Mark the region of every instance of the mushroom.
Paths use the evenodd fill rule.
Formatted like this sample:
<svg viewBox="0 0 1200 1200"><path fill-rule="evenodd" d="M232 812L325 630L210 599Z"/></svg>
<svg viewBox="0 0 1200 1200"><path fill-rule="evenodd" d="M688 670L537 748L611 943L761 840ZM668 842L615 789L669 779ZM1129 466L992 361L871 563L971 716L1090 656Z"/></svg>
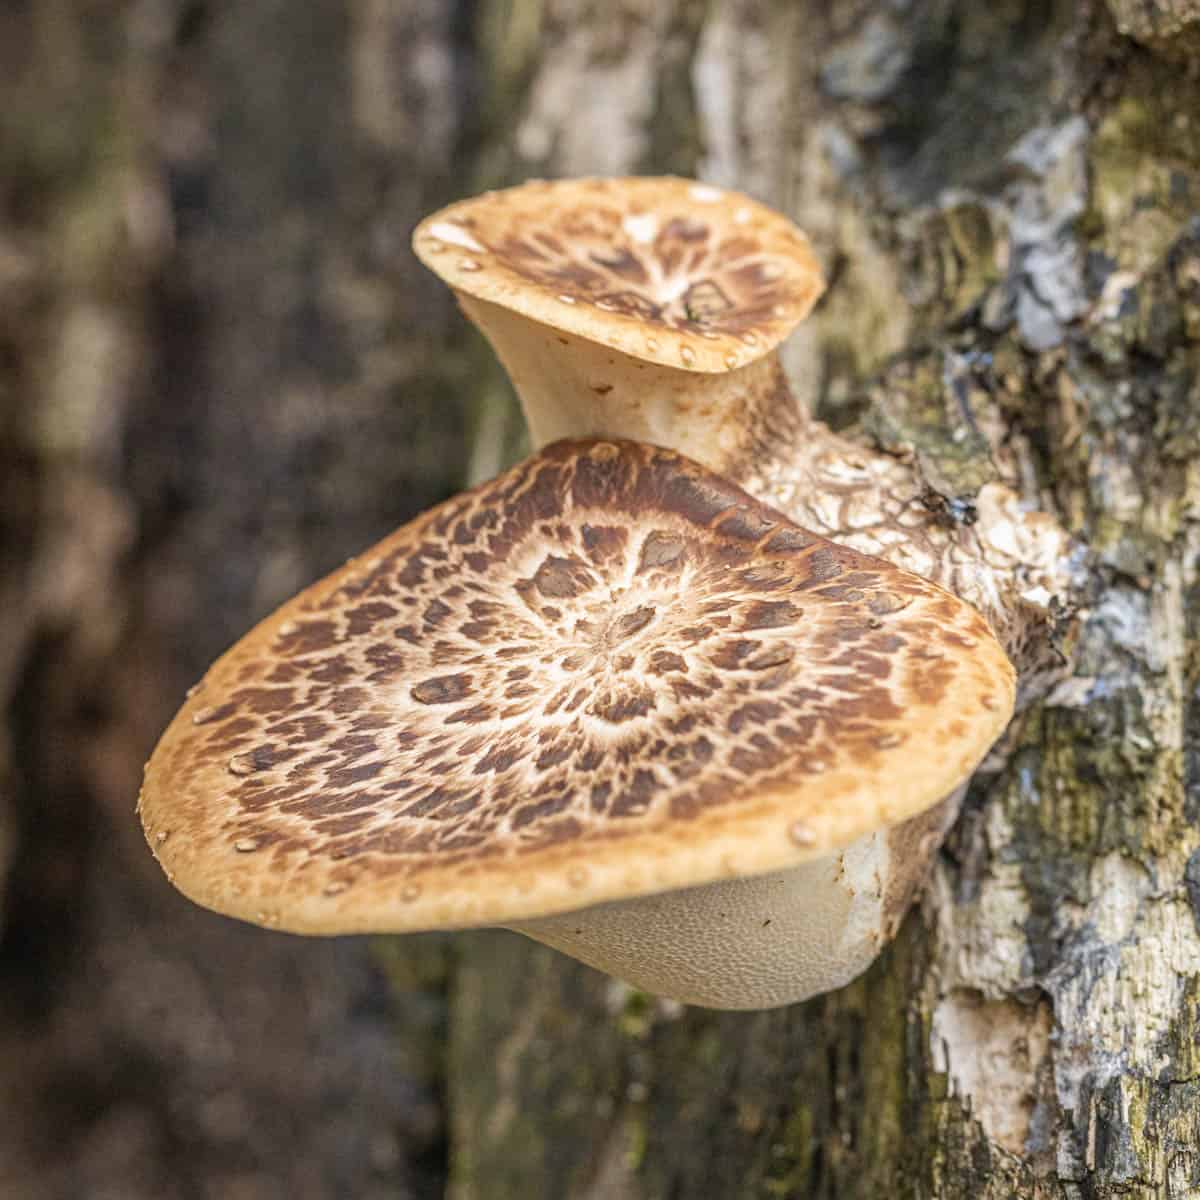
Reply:
<svg viewBox="0 0 1200 1200"><path fill-rule="evenodd" d="M926 502L928 490L915 464L836 435L799 406L779 362L778 346L818 301L824 286L819 265L804 234L783 216L738 193L675 177L538 181L452 204L419 224L412 240L418 257L452 286L462 307L490 341L517 388L535 447L560 437L633 437L682 451L808 529L941 584L979 609L1018 668L1022 705L1064 669L1056 633L1070 588L1070 538L1051 516L1030 509L1010 487L987 482L976 497L974 523L948 521ZM878 905L864 927L891 928L921 881L958 807L961 790L946 796L939 808L889 835L894 843L905 840L907 883L883 921ZM858 961L869 962L865 940Z"/></svg>
<svg viewBox="0 0 1200 1200"><path fill-rule="evenodd" d="M516 929L661 996L725 1009L783 1005L844 983L868 964L903 912L923 865L922 840L938 840L954 796L1003 729L1014 707L1014 670L979 612L936 584L808 532L714 473L674 452L629 441L553 443L505 474L426 513L270 615L215 663L165 732L148 765L139 806L148 841L175 885L201 905L269 927L314 934L499 926Z"/></svg>
<svg viewBox="0 0 1200 1200"><path fill-rule="evenodd" d="M624 178L534 182L459 202L422 221L412 242L417 256L455 290L462 308L488 337L518 390L535 446L566 437L619 436L671 447L732 479L780 437L788 437L799 418L773 350L809 312L824 289L820 268L805 236L786 219L745 196L674 178Z"/></svg>
<svg viewBox="0 0 1200 1200"><path fill-rule="evenodd" d="M1027 511L1009 487L988 482L979 493L974 524L948 522L925 502L928 489L912 464L840 437L803 411L790 389L776 352L786 335L809 314L824 288L820 267L805 236L786 218L742 194L669 177L539 181L457 202L422 221L412 239L417 256L453 288L463 309L488 338L517 388L535 447L563 437L624 437L674 448L726 477L808 529L936 581L979 608L1021 669L1023 691L1044 674L1053 598L1066 591L1067 536L1047 514Z"/></svg>

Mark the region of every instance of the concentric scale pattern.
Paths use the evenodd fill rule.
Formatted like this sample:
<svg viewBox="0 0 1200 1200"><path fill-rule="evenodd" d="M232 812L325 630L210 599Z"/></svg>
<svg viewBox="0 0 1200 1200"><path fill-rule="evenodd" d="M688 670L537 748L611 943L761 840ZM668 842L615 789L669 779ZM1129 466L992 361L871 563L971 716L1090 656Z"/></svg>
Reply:
<svg viewBox="0 0 1200 1200"><path fill-rule="evenodd" d="M333 930L502 921L508 914L445 898L469 894L472 876L510 872L514 897L542 873L558 873L575 887L635 843L646 862L685 845L701 828L760 812L766 795L777 808L779 837L794 855L863 833L839 809L853 780L879 781L943 743L953 772L971 768L1002 727L1012 706L1012 670L977 612L933 584L808 534L717 477L670 452L628 443L555 444L491 483L441 505L290 602L216 663L169 729L148 768L141 809L151 843L180 887L203 903L268 923ZM415 915L364 919L351 897L362 886L385 890ZM888 784L870 805L877 825L888 816ZM897 802L918 810L942 798L933 778L926 799ZM305 893L303 914L289 915L289 895ZM654 871L647 866L641 890L654 890Z"/></svg>
<svg viewBox="0 0 1200 1200"><path fill-rule="evenodd" d="M507 230L494 251L523 276L569 296L680 330L741 332L772 317L772 308L785 298L779 285L785 267L765 255L755 239L730 232L722 236L697 215L680 215L662 219L652 214L623 217L619 208L600 203L590 209L564 214L554 226Z"/></svg>
<svg viewBox="0 0 1200 1200"><path fill-rule="evenodd" d="M422 222L413 239L417 254L458 291L510 307L560 328L664 364L699 371L724 371L755 359L779 342L807 313L822 290L821 272L806 238L788 220L741 194L669 177L536 182L456 203Z"/></svg>

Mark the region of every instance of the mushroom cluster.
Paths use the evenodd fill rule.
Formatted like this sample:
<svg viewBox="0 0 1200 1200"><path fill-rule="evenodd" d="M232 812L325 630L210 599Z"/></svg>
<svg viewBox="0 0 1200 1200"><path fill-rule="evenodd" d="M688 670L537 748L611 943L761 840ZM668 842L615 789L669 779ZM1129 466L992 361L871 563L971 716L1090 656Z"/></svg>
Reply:
<svg viewBox="0 0 1200 1200"><path fill-rule="evenodd" d="M837 438L798 410L773 351L821 294L820 273L803 234L749 198L672 178L533 184L458 204L424 221L413 238L418 254L450 282L513 376L539 450L507 473L426 513L280 608L215 663L165 732L148 765L139 807L149 842L173 882L200 905L270 927L319 934L497 926L518 930L649 991L690 1003L742 1010L788 1004L847 982L867 966L901 920L956 809L961 789L1013 714L1020 657L1032 643L1028 608L1057 587L1064 540L1053 523L999 494L974 528L948 532L907 497L904 465Z"/></svg>

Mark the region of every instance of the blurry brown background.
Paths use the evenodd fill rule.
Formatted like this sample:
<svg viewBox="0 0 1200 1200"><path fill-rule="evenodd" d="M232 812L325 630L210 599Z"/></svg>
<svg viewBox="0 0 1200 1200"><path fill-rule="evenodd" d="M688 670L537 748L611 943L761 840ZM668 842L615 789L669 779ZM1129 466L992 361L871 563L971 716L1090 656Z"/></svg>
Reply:
<svg viewBox="0 0 1200 1200"><path fill-rule="evenodd" d="M444 1138L437 1093L397 1046L396 1029L437 1026L439 999L395 1000L364 941L301 942L205 915L171 892L145 848L133 811L143 759L186 688L225 645L288 594L462 483L470 403L453 355L451 301L412 261L407 235L420 214L472 185L451 173L470 138L475 65L459 5L118 2L0 3L0 677L6 713L0 736L0 1195L9 1200L49 1197L300 1197L440 1195Z"/></svg>
<svg viewBox="0 0 1200 1200"><path fill-rule="evenodd" d="M0 1009L0 1200L389 1197L563 1197L585 1200L715 1197L1194 1197L1200 1194L1200 608L1195 564L1200 553L1200 6L1193 0L302 0L0 0ZM1028 468L1027 487L1088 542L1089 599L1075 679L1018 725L1008 768L976 786L921 912L868 977L837 995L773 1014L717 1015L658 1006L519 938L299 941L200 913L170 890L144 846L133 812L142 762L188 686L229 641L308 580L520 450L520 435L499 370L407 247L417 217L452 198L533 175L632 172L694 173L777 204L809 228L832 280L826 300L789 351L801 392L834 420L928 468L934 502L991 470L977 429L997 430Z"/></svg>

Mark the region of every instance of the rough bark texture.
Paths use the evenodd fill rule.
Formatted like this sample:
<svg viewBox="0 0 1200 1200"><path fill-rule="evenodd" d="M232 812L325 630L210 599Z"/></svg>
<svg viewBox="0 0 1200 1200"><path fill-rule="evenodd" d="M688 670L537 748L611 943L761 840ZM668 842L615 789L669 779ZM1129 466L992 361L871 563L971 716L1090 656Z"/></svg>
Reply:
<svg viewBox="0 0 1200 1200"><path fill-rule="evenodd" d="M1074 675L1014 726L1004 765L979 777L919 912L870 974L842 992L789 1010L753 1016L685 1012L644 998L536 947L499 935L475 939L454 976L450 1070L454 1196L681 1197L1186 1197L1200 1194L1200 873L1196 570L1200 544L1200 151L1196 73L1166 45L1189 17L1183 4L1170 19L1112 9L1149 47L1124 39L1106 9L1076 4L686 2L605 6L555 0L531 18L497 4L483 58L492 65L496 177L669 168L744 187L784 208L815 236L834 281L825 304L793 344L791 362L806 393L832 419L918 461L950 512L989 476L986 431L996 431L1024 465L1029 492L1057 511L1086 545L1084 603Z"/></svg>
<svg viewBox="0 0 1200 1200"><path fill-rule="evenodd" d="M658 1197L1189 1197L1200 1194L1200 108L1195 3L930 0L535 0L198 3L40 0L0 6L0 681L0 1194L19 1196L213 1197L432 1195L642 1200ZM635 171L694 173L774 202L811 231L833 282L824 304L788 348L799 390L830 419L897 453L914 454L953 520L992 471L987 439L1001 437L1035 495L1080 535L1084 603L1073 675L1017 723L1003 757L979 777L921 908L870 974L841 993L774 1014L719 1015L656 1003L510 934L321 945L233 927L177 901L146 855L131 813L141 762L186 685L227 641L303 582L442 495L510 458L521 440L500 372L406 252L417 215L452 196L536 174Z"/></svg>

